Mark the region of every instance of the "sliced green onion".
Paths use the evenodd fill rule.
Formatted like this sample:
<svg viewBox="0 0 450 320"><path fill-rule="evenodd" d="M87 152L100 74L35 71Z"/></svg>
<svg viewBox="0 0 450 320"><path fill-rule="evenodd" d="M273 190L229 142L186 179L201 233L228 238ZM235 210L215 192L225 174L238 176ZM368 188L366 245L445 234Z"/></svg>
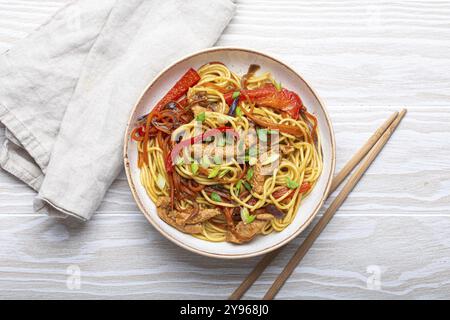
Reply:
<svg viewBox="0 0 450 320"><path fill-rule="evenodd" d="M236 192L239 196L240 193L240 191L242 184L242 180L239 180L236 185L235 190L236 188Z"/></svg>
<svg viewBox="0 0 450 320"><path fill-rule="evenodd" d="M254 173L254 170L251 166L247 172L247 173L246 177L249 182L252 178Z"/></svg>
<svg viewBox="0 0 450 320"><path fill-rule="evenodd" d="M158 174L157 179L157 185L161 191L162 190L163 190L165 186L166 182L165 178L160 174Z"/></svg>
<svg viewBox="0 0 450 320"><path fill-rule="evenodd" d="M242 221L246 224L248 224L254 221L256 217L255 215L250 215L249 210L245 207L241 209L241 217Z"/></svg>
<svg viewBox="0 0 450 320"><path fill-rule="evenodd" d="M239 97L240 95L240 91L235 91L234 93L233 91L232 98L233 99L235 99Z"/></svg>
<svg viewBox="0 0 450 320"><path fill-rule="evenodd" d="M216 192L212 192L210 197L211 197L212 200L216 202L222 202L222 198L221 200L220 194L219 196Z"/></svg>
<svg viewBox="0 0 450 320"><path fill-rule="evenodd" d="M194 175L197 174L199 167L199 165L195 162L194 161L191 165L191 170Z"/></svg>
<svg viewBox="0 0 450 320"><path fill-rule="evenodd" d="M211 171L208 176L208 178L213 178L217 176L221 168L219 167L221 166L218 166L214 167Z"/></svg>
<svg viewBox="0 0 450 320"><path fill-rule="evenodd" d="M206 118L206 114L207 113L203 112L201 113L196 116L196 120L200 122L204 122Z"/></svg>
<svg viewBox="0 0 450 320"><path fill-rule="evenodd" d="M252 187L247 181L243 181L244 186L250 193L252 189Z"/></svg>
<svg viewBox="0 0 450 320"><path fill-rule="evenodd" d="M235 112L238 117L242 117L243 114L241 108L239 107L237 107Z"/></svg>
<svg viewBox="0 0 450 320"><path fill-rule="evenodd" d="M224 170L220 173L218 177L221 178L223 178L230 170L231 169L226 169Z"/></svg>
<svg viewBox="0 0 450 320"><path fill-rule="evenodd" d="M299 187L299 183L290 179L289 177L286 177L286 183L288 187L288 188L293 189L295 189Z"/></svg>
<svg viewBox="0 0 450 320"><path fill-rule="evenodd" d="M274 85L277 90L277 91L281 91L282 90L282 86L281 82L274 81Z"/></svg>

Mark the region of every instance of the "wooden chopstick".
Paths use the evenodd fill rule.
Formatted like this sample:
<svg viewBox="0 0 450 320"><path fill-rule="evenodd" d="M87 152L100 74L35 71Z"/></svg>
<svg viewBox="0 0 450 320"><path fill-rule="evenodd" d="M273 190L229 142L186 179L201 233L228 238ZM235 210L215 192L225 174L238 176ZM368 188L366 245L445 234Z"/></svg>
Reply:
<svg viewBox="0 0 450 320"><path fill-rule="evenodd" d="M398 116L398 112L395 112L382 124L366 142L352 157L341 170L333 179L328 196L335 191L353 169L366 155L379 139L391 124ZM235 291L229 297L230 300L239 300L245 293L259 277L271 262L272 262L282 249L282 247L267 254L263 257Z"/></svg>
<svg viewBox="0 0 450 320"><path fill-rule="evenodd" d="M263 298L265 300L269 300L274 298L281 288L311 247L314 242L332 218L336 212L359 181L365 172L378 155L391 136L406 113L405 109L400 111L397 117L384 133L376 144L369 152L360 166L350 177L341 191L334 200L321 218L297 250L284 269L276 279Z"/></svg>

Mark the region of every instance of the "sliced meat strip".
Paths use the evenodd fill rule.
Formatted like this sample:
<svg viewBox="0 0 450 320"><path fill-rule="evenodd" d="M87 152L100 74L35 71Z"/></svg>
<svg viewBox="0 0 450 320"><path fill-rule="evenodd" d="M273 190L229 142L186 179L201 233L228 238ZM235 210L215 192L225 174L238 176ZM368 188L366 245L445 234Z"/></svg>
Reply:
<svg viewBox="0 0 450 320"><path fill-rule="evenodd" d="M197 224L208 220L222 213L219 209L200 209L198 213L196 215L192 216L192 210L189 210L181 212L177 211L175 219L176 223L180 225L188 225Z"/></svg>
<svg viewBox="0 0 450 320"><path fill-rule="evenodd" d="M262 175L262 166L260 162L257 162L255 166L254 167L253 166L254 170L253 176L251 180L252 187L252 191L259 194L262 194L264 189L264 185L265 179L264 175Z"/></svg>
<svg viewBox="0 0 450 320"><path fill-rule="evenodd" d="M253 239L256 235L261 233L263 229L266 225L268 221L258 220L254 220L252 223L246 224L242 221L237 224L233 230L227 232L226 241L239 244L247 242Z"/></svg>
<svg viewBox="0 0 450 320"><path fill-rule="evenodd" d="M216 216L221 214L221 211L218 209L201 209L198 214L193 217L188 219L186 222L188 224L194 224L206 221Z"/></svg>
<svg viewBox="0 0 450 320"><path fill-rule="evenodd" d="M168 224L185 233L192 234L198 234L202 232L203 228L200 223L196 224L183 225L179 225L173 217L172 219L172 215L170 207L170 201L169 197L160 197L156 203L158 216L164 221Z"/></svg>
<svg viewBox="0 0 450 320"><path fill-rule="evenodd" d="M261 220L270 220L274 219L274 216L272 214L266 213L261 213L263 214L258 214L256 215L256 219Z"/></svg>
<svg viewBox="0 0 450 320"><path fill-rule="evenodd" d="M195 106L191 106L193 107L191 108L194 114L194 116L197 116L202 113L207 111L207 109L206 108L199 105L193 105Z"/></svg>

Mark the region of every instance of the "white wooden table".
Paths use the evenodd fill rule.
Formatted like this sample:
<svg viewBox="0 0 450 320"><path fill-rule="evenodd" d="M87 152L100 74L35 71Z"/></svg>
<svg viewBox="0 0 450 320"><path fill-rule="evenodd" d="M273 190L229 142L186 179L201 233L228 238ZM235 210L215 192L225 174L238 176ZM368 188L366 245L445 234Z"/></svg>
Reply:
<svg viewBox="0 0 450 320"><path fill-rule="evenodd" d="M237 14L219 41L219 45L248 46L274 53L296 67L317 90L328 106L334 126L337 142L337 169L341 168L346 161L391 112L405 106L410 110L399 129L277 297L286 299L399 298L450 298L450 3L446 1L347 1L239 0ZM148 224L135 205L123 174L114 183L92 221L78 225L58 222L45 216L34 214L32 209L33 191L5 172L0 172L0 298L152 298L198 299L227 297L255 264L259 258L239 261L216 260L191 254L166 240ZM0 0L0 52L5 51L43 22L66 1ZM259 299L301 241L301 237L288 245L245 297ZM80 286L73 280L79 271L81 278Z"/></svg>

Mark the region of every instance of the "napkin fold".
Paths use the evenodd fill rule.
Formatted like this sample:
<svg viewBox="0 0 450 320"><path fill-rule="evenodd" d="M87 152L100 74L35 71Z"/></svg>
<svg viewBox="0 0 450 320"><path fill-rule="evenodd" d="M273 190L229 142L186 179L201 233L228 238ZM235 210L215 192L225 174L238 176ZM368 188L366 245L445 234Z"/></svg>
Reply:
<svg viewBox="0 0 450 320"><path fill-rule="evenodd" d="M233 15L235 6L231 0L164 0L79 0L64 7L36 31L0 57L0 121L6 127L5 140L0 151L0 166L39 192L33 203L36 212L65 217L72 216L87 221L99 206L105 193L122 168L122 154L123 138L129 113L142 92L155 75L172 61L193 51L213 45Z"/></svg>

